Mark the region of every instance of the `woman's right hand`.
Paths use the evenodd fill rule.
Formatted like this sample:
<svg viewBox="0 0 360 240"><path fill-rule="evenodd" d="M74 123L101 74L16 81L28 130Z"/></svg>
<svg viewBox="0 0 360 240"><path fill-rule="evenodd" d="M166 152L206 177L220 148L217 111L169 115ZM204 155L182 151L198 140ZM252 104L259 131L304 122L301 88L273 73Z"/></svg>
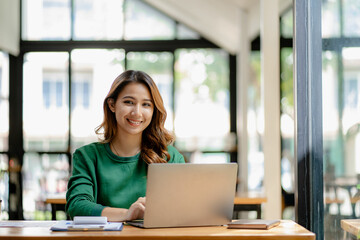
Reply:
<svg viewBox="0 0 360 240"><path fill-rule="evenodd" d="M127 212L126 219L127 221L131 220L142 219L144 218L145 207L146 197L139 197L138 200L131 205Z"/></svg>

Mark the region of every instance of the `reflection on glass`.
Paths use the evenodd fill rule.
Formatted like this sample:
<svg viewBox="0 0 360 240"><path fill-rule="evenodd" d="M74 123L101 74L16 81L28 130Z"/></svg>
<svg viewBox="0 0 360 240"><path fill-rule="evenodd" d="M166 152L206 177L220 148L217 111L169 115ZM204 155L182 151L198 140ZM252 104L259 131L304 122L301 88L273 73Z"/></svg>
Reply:
<svg viewBox="0 0 360 240"><path fill-rule="evenodd" d="M125 26L124 39L129 40L138 40L175 39L175 22L171 19L158 11L139 0L132 0L130 1L126 1L125 6Z"/></svg>
<svg viewBox="0 0 360 240"><path fill-rule="evenodd" d="M231 150L234 144L232 139L229 134L230 129L229 110L229 80L228 55L221 50L205 49L194 49L192 50L182 49L176 51L175 76L176 91L175 100L175 119L174 126L178 148L189 151L198 150Z"/></svg>
<svg viewBox="0 0 360 240"><path fill-rule="evenodd" d="M356 0L343 0L343 13L344 19L343 17L344 25L344 35L348 37L359 37L360 35L360 1Z"/></svg>
<svg viewBox="0 0 360 240"><path fill-rule="evenodd" d="M9 60L8 55L2 52L0 52L0 151L7 151L8 149L8 145L9 125Z"/></svg>
<svg viewBox="0 0 360 240"><path fill-rule="evenodd" d="M1 209L0 220L8 220L8 211L9 187L8 159L7 155L3 154L0 154L0 198L2 201L1 205Z"/></svg>
<svg viewBox="0 0 360 240"><path fill-rule="evenodd" d="M54 53L52 52L46 53L40 52L38 53L29 53L25 54L23 68L24 72L23 79L23 120L24 142L25 150L29 151L33 150L38 151L66 151L68 143L69 120L68 93L68 54L61 52Z"/></svg>
<svg viewBox="0 0 360 240"><path fill-rule="evenodd" d="M25 40L69 40L71 35L71 29L70 0L23 0L22 3L22 38Z"/></svg>
<svg viewBox="0 0 360 240"><path fill-rule="evenodd" d="M51 210L44 203L47 197L55 196L66 192L67 188L67 184L69 177L69 160L65 154L52 154L54 155L45 154L41 155L28 153L24 155L24 160L22 168L23 180L23 202L24 216L26 220L45 220L49 216L44 214L44 210Z"/></svg>
<svg viewBox="0 0 360 240"><path fill-rule="evenodd" d="M335 37L339 37L341 35L341 31L339 9L339 0L323 0L322 7L322 30L321 28L323 38Z"/></svg>
<svg viewBox="0 0 360 240"><path fill-rule="evenodd" d="M172 90L173 76L172 72L173 60L173 54L168 52L129 52L127 55L127 69L139 70L143 71L150 75L157 85L164 102L165 107L167 112L167 118L165 124L165 128L171 131L173 130L173 122L172 99Z"/></svg>
<svg viewBox="0 0 360 240"><path fill-rule="evenodd" d="M72 76L72 98L71 127L71 147L73 150L83 145L98 140L94 130L103 120L103 102L107 94L114 79L124 71L124 50L86 49L78 49L71 52Z"/></svg>
<svg viewBox="0 0 360 240"><path fill-rule="evenodd" d="M79 40L83 39L90 40L108 40L121 39L123 32L123 10L122 8L123 4L123 0L74 0L74 39Z"/></svg>

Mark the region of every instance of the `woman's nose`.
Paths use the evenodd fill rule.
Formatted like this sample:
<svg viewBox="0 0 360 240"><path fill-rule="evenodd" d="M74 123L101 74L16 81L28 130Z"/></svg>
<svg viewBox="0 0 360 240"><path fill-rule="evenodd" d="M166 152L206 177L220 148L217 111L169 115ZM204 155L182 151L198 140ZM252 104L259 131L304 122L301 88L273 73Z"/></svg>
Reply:
<svg viewBox="0 0 360 240"><path fill-rule="evenodd" d="M134 105L133 111L130 113L133 115L140 115L141 113L141 108L140 110L141 106L139 104L135 104L137 105Z"/></svg>

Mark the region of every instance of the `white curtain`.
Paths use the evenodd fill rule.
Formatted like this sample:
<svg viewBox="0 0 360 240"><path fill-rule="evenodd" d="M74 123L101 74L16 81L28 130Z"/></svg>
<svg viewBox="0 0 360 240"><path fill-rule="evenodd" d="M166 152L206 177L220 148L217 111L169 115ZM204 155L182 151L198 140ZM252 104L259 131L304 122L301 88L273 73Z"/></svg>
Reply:
<svg viewBox="0 0 360 240"><path fill-rule="evenodd" d="M20 34L20 0L0 0L0 50L16 56L19 54Z"/></svg>

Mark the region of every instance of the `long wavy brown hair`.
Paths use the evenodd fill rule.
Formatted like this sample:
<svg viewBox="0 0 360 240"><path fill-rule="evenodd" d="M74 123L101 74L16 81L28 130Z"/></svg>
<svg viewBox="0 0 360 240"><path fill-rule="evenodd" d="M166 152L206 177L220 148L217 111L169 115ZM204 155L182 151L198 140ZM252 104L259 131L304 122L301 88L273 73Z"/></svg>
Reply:
<svg viewBox="0 0 360 240"><path fill-rule="evenodd" d="M146 85L152 97L154 104L154 109L152 119L148 127L142 132L142 138L140 158L144 160L147 164L154 163L164 163L170 160L170 156L167 150L167 146L172 143L174 139L173 135L166 130L164 126L167 114L159 91L153 79L147 74L145 72L132 70L127 70L117 77L112 84L110 90L105 99L103 104L104 114L104 120L95 130L96 134L101 135L103 139L99 140L103 143L108 143L112 141L116 135L117 131L117 124L115 116L108 106L108 99L112 99L116 102L118 95L127 84L132 83L140 83Z"/></svg>

